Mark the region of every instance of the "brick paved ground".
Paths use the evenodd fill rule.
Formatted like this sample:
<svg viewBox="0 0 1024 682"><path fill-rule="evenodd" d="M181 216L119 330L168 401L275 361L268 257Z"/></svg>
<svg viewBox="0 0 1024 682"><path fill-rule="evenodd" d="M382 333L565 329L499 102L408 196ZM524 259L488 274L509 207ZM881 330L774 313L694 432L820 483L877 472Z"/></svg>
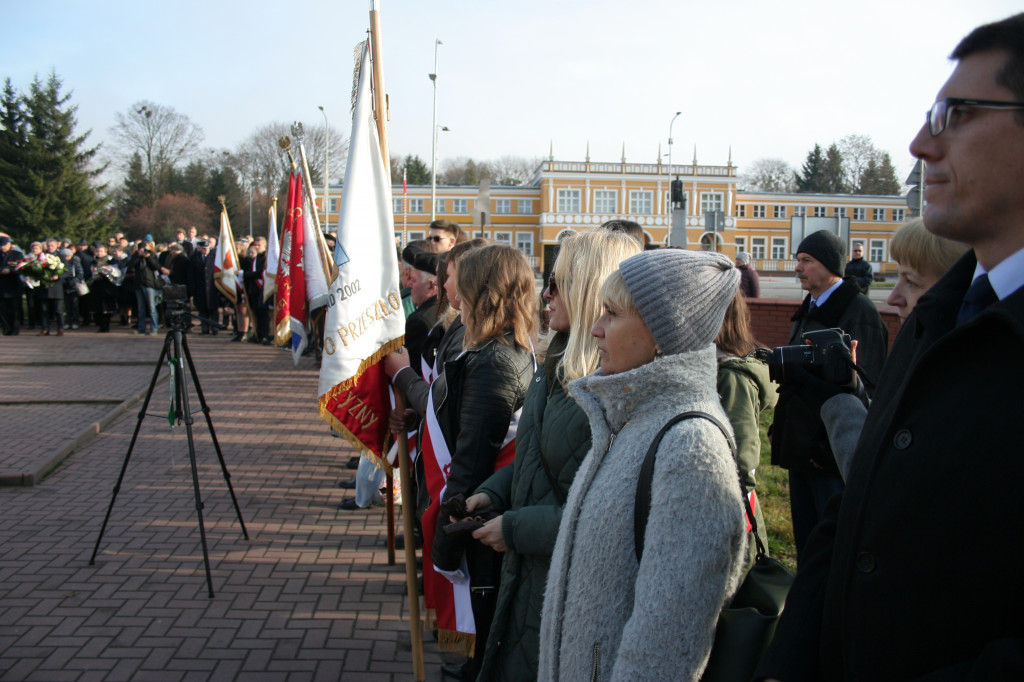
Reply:
<svg viewBox="0 0 1024 682"><path fill-rule="evenodd" d="M336 485L351 451L318 418L315 407L317 371L308 357L295 369L288 353L218 337L192 336L189 343L250 539L244 540L202 416L197 414L194 431L215 598L208 598L184 428L170 429L164 417L146 417L94 567L88 563L136 422L139 404L126 408L121 403L146 391L164 337L134 337L115 327L115 333L100 336L87 328L59 338L22 335L0 339L0 415L4 436L0 452L0 477L34 469L76 440L80 444L50 475L33 485L0 488L0 680L412 680L403 565L386 566L384 512L339 512L332 507L344 497ZM439 680L441 656L427 637L426 679ZM167 412L167 383L159 383L150 413ZM16 404L19 397L65 402ZM82 437L90 425L99 435Z"/></svg>

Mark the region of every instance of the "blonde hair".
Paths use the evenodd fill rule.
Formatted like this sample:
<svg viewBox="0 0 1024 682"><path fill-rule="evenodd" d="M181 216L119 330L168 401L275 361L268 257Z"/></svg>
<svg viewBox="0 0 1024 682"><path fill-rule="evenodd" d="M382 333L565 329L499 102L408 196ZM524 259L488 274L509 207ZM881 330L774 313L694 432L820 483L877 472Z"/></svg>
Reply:
<svg viewBox="0 0 1024 682"><path fill-rule="evenodd" d="M615 272L621 262L642 251L641 245L628 233L602 229L573 235L562 242L553 270L553 276L570 323L568 341L557 367L559 381L565 389L570 381L588 375L598 368L597 340L590 332L602 311L601 286L611 272Z"/></svg>
<svg viewBox="0 0 1024 682"><path fill-rule="evenodd" d="M601 289L601 297L602 305L606 304L615 309L621 314L640 316L639 312L625 282L620 270L616 270L609 275Z"/></svg>
<svg viewBox="0 0 1024 682"><path fill-rule="evenodd" d="M470 250L458 259L456 270L456 287L461 303L462 319L466 328L463 347L468 348L487 340L496 339L502 342L505 332L512 332L516 344L530 351L537 322L537 307L533 273L525 255L517 249L504 244L494 244Z"/></svg>
<svg viewBox="0 0 1024 682"><path fill-rule="evenodd" d="M960 257L968 250L968 246L933 234L927 230L921 218L913 218L902 225L890 240L890 251L896 261L914 268L922 274L938 278L945 274Z"/></svg>

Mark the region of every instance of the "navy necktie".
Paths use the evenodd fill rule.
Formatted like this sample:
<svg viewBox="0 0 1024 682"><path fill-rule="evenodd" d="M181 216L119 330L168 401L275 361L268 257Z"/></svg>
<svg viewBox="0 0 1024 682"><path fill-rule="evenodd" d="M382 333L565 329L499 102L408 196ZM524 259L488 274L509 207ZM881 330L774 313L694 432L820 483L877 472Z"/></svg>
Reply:
<svg viewBox="0 0 1024 682"><path fill-rule="evenodd" d="M987 273L981 275L972 283L965 296L956 322L958 326L978 315L985 308L999 299L991 285Z"/></svg>

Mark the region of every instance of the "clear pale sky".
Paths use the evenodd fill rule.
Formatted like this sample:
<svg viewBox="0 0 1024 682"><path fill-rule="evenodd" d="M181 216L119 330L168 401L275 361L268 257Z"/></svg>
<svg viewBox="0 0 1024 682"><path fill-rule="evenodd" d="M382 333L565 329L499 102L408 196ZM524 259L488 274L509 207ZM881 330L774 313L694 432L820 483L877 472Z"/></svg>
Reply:
<svg viewBox="0 0 1024 682"><path fill-rule="evenodd" d="M588 143L593 161L619 161L624 143L628 162L653 162L668 151L669 124L675 112L673 162L690 162L696 145L699 163L726 164L731 146L733 162L741 168L760 157L780 157L798 168L815 142L825 146L849 134L865 134L890 154L901 175L913 165L907 146L952 67L946 56L972 27L1022 11L1020 0L862 0L856 3L801 0L698 2L694 0L517 0L381 0L383 61L391 111L390 142L392 155L417 154L430 165L434 40L439 37L438 123L451 129L439 136L439 159L465 155L482 161L503 156L547 157L551 144L557 160L582 160ZM349 135L353 47L367 35L369 8L367 0L221 0L157 2L146 0L0 0L0 75L26 91L33 76L56 71L78 107L79 131L91 129L90 143L106 142L115 115L143 99L170 106L204 128L206 147L231 150L258 126L274 121L324 123L317 105L324 105L332 127Z"/></svg>

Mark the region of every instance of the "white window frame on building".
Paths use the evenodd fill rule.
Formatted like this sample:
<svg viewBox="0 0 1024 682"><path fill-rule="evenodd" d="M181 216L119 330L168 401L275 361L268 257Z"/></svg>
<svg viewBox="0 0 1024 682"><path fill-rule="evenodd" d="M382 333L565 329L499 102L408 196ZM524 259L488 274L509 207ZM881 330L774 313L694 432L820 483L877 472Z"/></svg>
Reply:
<svg viewBox="0 0 1024 682"><path fill-rule="evenodd" d="M515 232L516 248L528 256L534 256L534 237L532 232Z"/></svg>
<svg viewBox="0 0 1024 682"><path fill-rule="evenodd" d="M885 208L873 208L872 211L872 221L884 221L885 217Z"/></svg>
<svg viewBox="0 0 1024 682"><path fill-rule="evenodd" d="M490 238L490 232L481 230L474 230L471 234L471 238Z"/></svg>
<svg viewBox="0 0 1024 682"><path fill-rule="evenodd" d="M853 210L853 221L866 221L866 208L862 207L855 207Z"/></svg>
<svg viewBox="0 0 1024 682"><path fill-rule="evenodd" d="M409 242L420 240L424 240L426 238L426 234L424 231L420 231L408 231L408 238Z"/></svg>
<svg viewBox="0 0 1024 682"><path fill-rule="evenodd" d="M766 237L752 237L750 254L753 259L758 260L765 260L766 248Z"/></svg>
<svg viewBox="0 0 1024 682"><path fill-rule="evenodd" d="M785 237L771 237L771 260L784 260L787 258L788 250L788 239Z"/></svg>
<svg viewBox="0 0 1024 682"><path fill-rule="evenodd" d="M869 262L884 262L885 256L885 245L886 243L884 239L871 239L869 243L869 251L868 258Z"/></svg>
<svg viewBox="0 0 1024 682"><path fill-rule="evenodd" d="M834 217L846 218L847 210L845 207L838 207L838 206L834 208Z"/></svg>
<svg viewBox="0 0 1024 682"><path fill-rule="evenodd" d="M720 192L700 192L700 199L701 215L711 211L720 211L724 209L724 194Z"/></svg>
<svg viewBox="0 0 1024 682"><path fill-rule="evenodd" d="M556 211L562 213L579 213L581 210L581 191L578 189L557 189L557 198Z"/></svg>
<svg viewBox="0 0 1024 682"><path fill-rule="evenodd" d="M746 218L746 206L742 204L736 204L736 217L742 218Z"/></svg>
<svg viewBox="0 0 1024 682"><path fill-rule="evenodd" d="M766 217L766 205L753 205L753 217L763 219Z"/></svg>
<svg viewBox="0 0 1024 682"><path fill-rule="evenodd" d="M393 198L393 213L398 214L403 214L403 198Z"/></svg>
<svg viewBox="0 0 1024 682"><path fill-rule="evenodd" d="M812 209L812 217L827 217L827 206L814 206Z"/></svg>
<svg viewBox="0 0 1024 682"><path fill-rule="evenodd" d="M424 213L425 200L422 198L409 198L409 213L415 213L419 214Z"/></svg>
<svg viewBox="0 0 1024 682"><path fill-rule="evenodd" d="M533 211L533 204L532 200L528 199L519 199L517 202L517 213L524 215L530 215Z"/></svg>
<svg viewBox="0 0 1024 682"><path fill-rule="evenodd" d="M613 214L617 213L617 190L601 189L595 189L593 193L593 212L601 214Z"/></svg>
<svg viewBox="0 0 1024 682"><path fill-rule="evenodd" d="M435 198L435 206L434 211L435 215L438 214L445 214L445 200L442 198Z"/></svg>
<svg viewBox="0 0 1024 682"><path fill-rule="evenodd" d="M328 204L329 208L328 213L336 213L338 210L338 198L329 198L329 202Z"/></svg>
<svg viewBox="0 0 1024 682"><path fill-rule="evenodd" d="M776 219L785 219L787 216L786 205L774 205L773 210L773 217Z"/></svg>
<svg viewBox="0 0 1024 682"><path fill-rule="evenodd" d="M897 209L893 209L893 222L903 222L905 219L905 209L899 208L895 208Z"/></svg>
<svg viewBox="0 0 1024 682"><path fill-rule="evenodd" d="M629 197L629 214L634 215L648 215L653 214L653 192L649 190L630 190Z"/></svg>
<svg viewBox="0 0 1024 682"><path fill-rule="evenodd" d="M511 199L495 199L495 214L511 214Z"/></svg>
<svg viewBox="0 0 1024 682"><path fill-rule="evenodd" d="M513 245L513 231L499 231L495 230L493 234L494 234L494 241L499 244L504 244L509 246Z"/></svg>
<svg viewBox="0 0 1024 682"><path fill-rule="evenodd" d="M806 206L794 206L793 217L806 217Z"/></svg>
<svg viewBox="0 0 1024 682"><path fill-rule="evenodd" d="M746 236L736 236L735 239L737 255L739 253L746 252Z"/></svg>
<svg viewBox="0 0 1024 682"><path fill-rule="evenodd" d="M453 207L452 212L454 214L465 214L469 212L467 199L453 199L452 202Z"/></svg>

